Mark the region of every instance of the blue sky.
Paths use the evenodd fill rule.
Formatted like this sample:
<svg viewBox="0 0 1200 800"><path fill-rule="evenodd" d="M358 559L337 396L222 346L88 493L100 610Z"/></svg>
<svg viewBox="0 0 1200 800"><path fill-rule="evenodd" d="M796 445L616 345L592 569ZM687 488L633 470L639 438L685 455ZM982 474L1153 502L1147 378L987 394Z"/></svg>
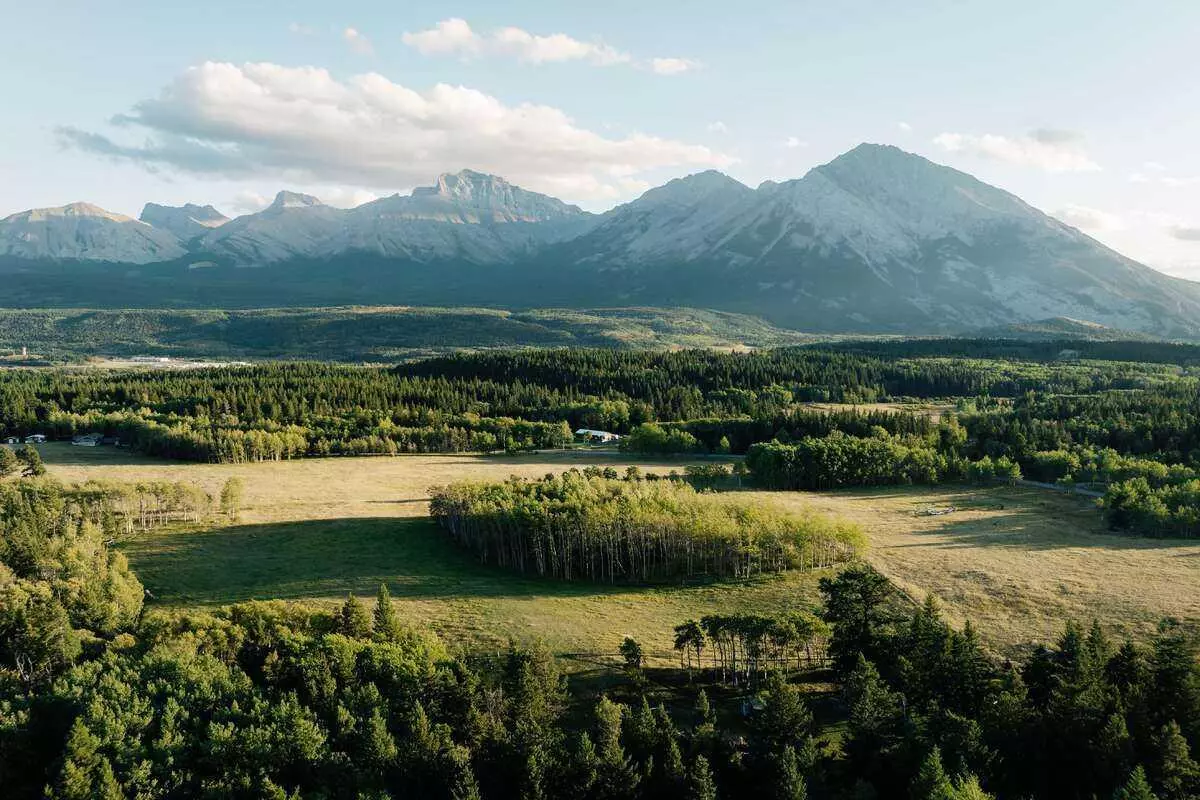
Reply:
<svg viewBox="0 0 1200 800"><path fill-rule="evenodd" d="M6 109L0 129L0 214L82 200L135 216L145 201L212 203L228 214L252 212L282 187L311 192L344 206L430 182L438 173L470 166L600 211L671 177L716 167L749 184L796 177L862 141L890 143L972 173L1162 270L1200 280L1200 83L1194 50L1200 34L1200 3L1168 0L1145 4L1100 0L866 2L603 2L237 2L169 3L132 0L102 6L82 0L8 4L0 65Z"/></svg>

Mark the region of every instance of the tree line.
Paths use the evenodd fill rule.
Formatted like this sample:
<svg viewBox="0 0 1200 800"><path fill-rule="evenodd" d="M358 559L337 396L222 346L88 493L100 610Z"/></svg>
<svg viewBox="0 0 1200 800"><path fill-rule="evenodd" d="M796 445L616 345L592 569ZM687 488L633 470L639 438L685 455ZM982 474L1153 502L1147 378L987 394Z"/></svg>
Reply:
<svg viewBox="0 0 1200 800"><path fill-rule="evenodd" d="M149 453L196 460L249 461L336 454L479 451L560 446L570 439L570 431L581 427L630 433L647 423L662 423L669 438L682 428L678 443L715 452L726 439L732 452L741 453L757 441L823 436L836 429L859 437L876 426L901 435L928 433L930 422L922 415L869 412L812 413L802 406L812 401L861 402L902 398L1022 397L1027 393L1068 395L1174 386L1195 388L1195 380L1174 365L1116 361L1075 363L874 354L825 347L726 353L697 350L665 353L600 350L537 350L456 355L387 368L298 363L187 370L76 371L32 370L0 373L0 436L42 433L58 438L99 430Z"/></svg>

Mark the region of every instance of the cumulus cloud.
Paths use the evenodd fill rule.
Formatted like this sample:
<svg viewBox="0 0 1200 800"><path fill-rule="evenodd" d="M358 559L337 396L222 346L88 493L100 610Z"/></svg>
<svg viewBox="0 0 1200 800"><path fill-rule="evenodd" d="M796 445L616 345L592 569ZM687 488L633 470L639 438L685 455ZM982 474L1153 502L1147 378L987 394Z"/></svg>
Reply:
<svg viewBox="0 0 1200 800"><path fill-rule="evenodd" d="M1033 167L1049 172L1069 172L1096 171L1101 168L1087 153L1083 147L1083 136L1075 132L1052 129L1037 129L1023 136L1013 137L995 134L968 134L945 132L935 137L932 142L950 153L961 153L998 160L1017 165Z"/></svg>
<svg viewBox="0 0 1200 800"><path fill-rule="evenodd" d="M907 133L912 131L913 129L912 125L905 121L901 121L897 123L898 129L903 132Z"/></svg>
<svg viewBox="0 0 1200 800"><path fill-rule="evenodd" d="M675 75L700 67L699 62L684 58L654 58L642 65L630 54L599 41L590 42L577 39L564 33L538 35L515 26L505 26L485 35L475 31L465 19L455 17L439 21L432 29L402 34L402 41L424 55L437 56L455 56L467 60L488 56L510 57L525 63L541 64L577 61L602 66L629 64L644 66L659 74Z"/></svg>
<svg viewBox="0 0 1200 800"><path fill-rule="evenodd" d="M1118 215L1082 205L1068 204L1053 212L1053 216L1067 224L1085 231L1096 232L1107 232L1124 230L1126 226L1124 219Z"/></svg>
<svg viewBox="0 0 1200 800"><path fill-rule="evenodd" d="M631 56L603 43L581 41L562 33L537 35L513 26L503 27L486 36L474 31L466 20L459 18L450 18L439 22L430 30L403 33L402 41L425 55L454 55L467 59L488 55L505 55L529 63L538 64L582 60L601 66L632 62Z"/></svg>
<svg viewBox="0 0 1200 800"><path fill-rule="evenodd" d="M728 126L722 121L718 120L707 124L706 130L713 133L728 133Z"/></svg>
<svg viewBox="0 0 1200 800"><path fill-rule="evenodd" d="M66 145L107 157L213 177L239 179L269 177L295 184L321 184L395 190L425 183L438 173L469 167L502 175L521 185L579 200L622 197L640 180L639 173L666 167L727 167L734 159L708 147L639 133L610 138L580 127L561 109L528 103L510 105L469 87L438 84L424 91L410 89L373 72L338 81L324 69L260 63L236 64L208 62L182 72L155 97L143 101L112 121L132 134L127 140L69 127L57 130Z"/></svg>
<svg viewBox="0 0 1200 800"><path fill-rule="evenodd" d="M653 58L650 63L653 71L661 75L674 75L697 69L701 66L699 61L686 58L676 58L668 57L666 58Z"/></svg>
<svg viewBox="0 0 1200 800"><path fill-rule="evenodd" d="M349 45L351 49L360 54L367 55L373 54L374 50L372 45L369 39L356 29L352 27L346 27L343 31L342 36L343 40Z"/></svg>
<svg viewBox="0 0 1200 800"><path fill-rule="evenodd" d="M808 142L802 140L794 136L789 136L783 141L783 146L789 149L794 149L808 146Z"/></svg>
<svg viewBox="0 0 1200 800"><path fill-rule="evenodd" d="M288 31L293 34L297 35L306 36L314 34L316 30L311 26L296 22L291 22L288 26Z"/></svg>
<svg viewBox="0 0 1200 800"><path fill-rule="evenodd" d="M460 18L450 18L437 23L433 29L423 31L403 33L402 40L405 44L416 49L424 55L457 55L465 57L475 57L483 51L484 39L473 31L468 23Z"/></svg>
<svg viewBox="0 0 1200 800"><path fill-rule="evenodd" d="M273 201L271 197L249 190L241 190L233 197L228 204L237 214L250 214L260 211L265 208Z"/></svg>

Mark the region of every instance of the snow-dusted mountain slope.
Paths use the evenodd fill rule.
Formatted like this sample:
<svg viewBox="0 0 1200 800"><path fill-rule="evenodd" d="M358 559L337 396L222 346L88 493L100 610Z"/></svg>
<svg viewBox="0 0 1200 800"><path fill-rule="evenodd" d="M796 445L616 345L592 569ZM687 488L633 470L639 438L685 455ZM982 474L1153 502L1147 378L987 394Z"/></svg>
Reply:
<svg viewBox="0 0 1200 800"><path fill-rule="evenodd" d="M614 211L590 234L558 248L553 256L571 261L580 274L601 266L608 282L625 288L622 302L706 305L759 312L774 320L799 327L939 331L1065 316L1165 335L1200 335L1200 287L1164 275L1126 258L1003 191L965 174L889 146L862 145L796 180L765 184L749 196L731 187L717 193L718 200L663 204L659 195L672 183Z"/></svg>
<svg viewBox="0 0 1200 800"><path fill-rule="evenodd" d="M326 206L311 196L282 191L268 209L238 218L203 236L197 248L244 266L258 266L299 258L330 258L349 253L363 253L418 262L458 259L476 263L503 263L531 255L540 245L577 234L593 216L553 198L516 187L501 178L466 170L440 176L435 186L418 188L409 196L391 195L345 211Z"/></svg>
<svg viewBox="0 0 1200 800"><path fill-rule="evenodd" d="M228 217L218 211L211 205L202 206L191 203L176 207L147 203L144 207L139 217L141 221L161 230L169 231L185 242L229 221Z"/></svg>
<svg viewBox="0 0 1200 800"><path fill-rule="evenodd" d="M711 251L715 244L711 234L714 227L754 202L756 192L722 173L711 170L674 180L648 191L635 201L620 206L604 214L592 229L569 243L570 257L581 262L611 266L629 265L660 258L691 259Z"/></svg>
<svg viewBox="0 0 1200 800"><path fill-rule="evenodd" d="M0 255L32 260L73 260L118 262L140 264L170 260L183 255L185 250L175 235L122 215L113 213L87 203L77 202L62 207L35 209L15 214L0 220Z"/></svg>
<svg viewBox="0 0 1200 800"><path fill-rule="evenodd" d="M142 216L164 230L81 205L18 214L0 223L0 258L22 263L2 267L12 275L41 260L95 259L142 264L188 256L217 268L192 271L169 291L140 287L173 298L213 294L239 304L236 286L275 302L415 302L459 304L694 306L753 313L798 329L912 332L951 332L1065 316L1160 336L1200 338L1200 284L1174 279L1131 260L993 186L893 147L863 144L796 180L764 183L755 190L712 170L672 181L602 215L591 215L551 197L516 187L501 178L467 170L440 176L435 184L342 211L309 196L284 191L263 211L226 221L210 208L148 206ZM433 269L396 269L402 265L438 265ZM266 270L227 270L248 265ZM44 281L29 292L46 292Z"/></svg>
<svg viewBox="0 0 1200 800"><path fill-rule="evenodd" d="M314 196L281 190L270 205L262 211L238 217L212 230L197 240L196 247L202 251L226 257L236 264L247 266L258 266L298 258L306 258L318 255L327 241L343 230L346 211L325 205Z"/></svg>

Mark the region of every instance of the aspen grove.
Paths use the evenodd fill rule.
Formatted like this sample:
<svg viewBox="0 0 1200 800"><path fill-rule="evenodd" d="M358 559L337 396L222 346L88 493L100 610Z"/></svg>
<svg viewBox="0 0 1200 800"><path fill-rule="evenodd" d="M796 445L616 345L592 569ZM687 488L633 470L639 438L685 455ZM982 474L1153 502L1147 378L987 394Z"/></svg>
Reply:
<svg viewBox="0 0 1200 800"><path fill-rule="evenodd" d="M457 543L474 552L481 562L511 568L519 572L568 580L655 582L702 578L743 578L795 568L821 568L849 561L861 553L863 533L851 524L814 514L796 514L695 491L683 482L611 478L573 471L532 481L514 478L501 483L458 483L434 489L430 511Z"/></svg>

